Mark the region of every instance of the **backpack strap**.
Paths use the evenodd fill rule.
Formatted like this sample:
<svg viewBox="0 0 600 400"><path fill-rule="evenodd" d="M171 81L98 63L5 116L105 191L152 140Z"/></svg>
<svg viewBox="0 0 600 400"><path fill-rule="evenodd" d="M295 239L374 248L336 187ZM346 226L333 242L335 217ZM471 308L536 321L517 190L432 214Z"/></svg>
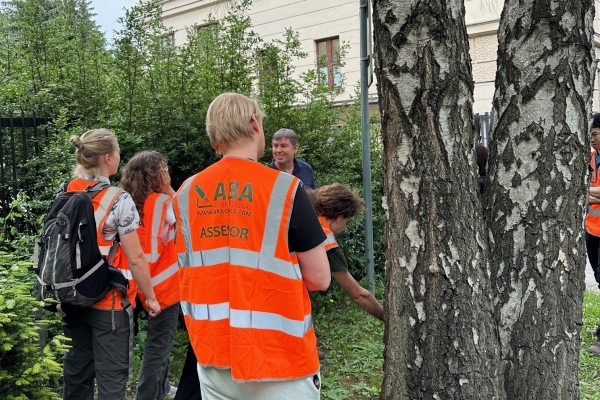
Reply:
<svg viewBox="0 0 600 400"><path fill-rule="evenodd" d="M112 186L104 182L99 182L94 185L90 187L86 187L86 192L90 197L91 200L102 191Z"/></svg>
<svg viewBox="0 0 600 400"><path fill-rule="evenodd" d="M58 190L55 192L55 196L56 196L61 193L66 192L67 190L68 184L73 180L69 180L65 181L60 185Z"/></svg>
<svg viewBox="0 0 600 400"><path fill-rule="evenodd" d="M116 254L118 248L120 244L120 241L119 234L117 233L110 248L109 253L107 258L110 265L112 266L113 264L114 258Z"/></svg>

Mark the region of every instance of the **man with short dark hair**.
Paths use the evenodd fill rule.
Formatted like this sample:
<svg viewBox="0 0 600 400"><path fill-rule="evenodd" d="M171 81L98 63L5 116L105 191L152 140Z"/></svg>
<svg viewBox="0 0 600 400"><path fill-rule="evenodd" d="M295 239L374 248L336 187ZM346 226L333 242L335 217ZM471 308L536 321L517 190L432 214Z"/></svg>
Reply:
<svg viewBox="0 0 600 400"><path fill-rule="evenodd" d="M306 187L313 189L317 188L312 167L308 163L296 159L295 156L299 148L298 140L297 136L293 130L285 128L281 128L273 135L272 142L272 150L273 158L268 167L288 173L299 178Z"/></svg>

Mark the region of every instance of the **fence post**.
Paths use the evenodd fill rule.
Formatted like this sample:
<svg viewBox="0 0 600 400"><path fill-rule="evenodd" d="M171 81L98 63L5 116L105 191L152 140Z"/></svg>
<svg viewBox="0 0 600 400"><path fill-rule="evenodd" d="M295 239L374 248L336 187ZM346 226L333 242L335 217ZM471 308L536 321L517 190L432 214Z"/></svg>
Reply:
<svg viewBox="0 0 600 400"><path fill-rule="evenodd" d="M26 162L27 158L27 143L26 145L27 139L26 134L25 119L24 112L25 111L21 110L21 121L22 145L22 149L21 153L22 157L22 165Z"/></svg>
<svg viewBox="0 0 600 400"><path fill-rule="evenodd" d="M39 154L38 136L37 129L38 124L37 123L37 119L35 111L34 110L32 114L33 118L33 128L34 148L34 152L37 157Z"/></svg>

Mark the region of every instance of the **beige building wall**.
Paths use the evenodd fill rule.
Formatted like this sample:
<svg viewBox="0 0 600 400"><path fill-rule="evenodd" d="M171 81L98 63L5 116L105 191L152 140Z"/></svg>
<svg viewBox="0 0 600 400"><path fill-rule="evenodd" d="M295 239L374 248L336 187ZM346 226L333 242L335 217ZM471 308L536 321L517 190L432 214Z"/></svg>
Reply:
<svg viewBox="0 0 600 400"><path fill-rule="evenodd" d="M316 41L339 36L340 42L349 46L345 59L345 65L342 69L345 81L336 100L341 102L350 100L360 79L359 38L359 17L358 0L254 0L251 8L248 13L252 20L254 29L263 40L268 41L283 37L286 28L291 28L298 32L301 42L302 50L308 54L307 58L295 62L296 72L300 74L316 67L317 60ZM184 43L186 39L186 27L204 23L210 13L218 19L227 13L227 1L217 0L194 1L186 0L165 0L163 4L163 17L166 26L173 29L175 36L175 45ZM376 87L374 82L369 91L370 97L376 97Z"/></svg>
<svg viewBox="0 0 600 400"><path fill-rule="evenodd" d="M469 40L475 86L474 95L474 113L482 113L491 111L495 80L497 48L497 34L501 12L504 4L503 0L465 0L465 15ZM596 58L600 58L600 13L600 0L595 0L596 12L594 22ZM593 111L600 111L600 69L597 69L594 85L593 106Z"/></svg>
<svg viewBox="0 0 600 400"><path fill-rule="evenodd" d="M255 31L266 41L282 37L286 28L291 28L299 33L303 51L309 56L295 63L297 74L316 68L316 40L339 36L340 41L350 46L345 58L346 66L341 70L345 77L345 82L336 100L342 102L350 100L360 79L359 40L359 17L358 0L254 0L249 12ZM496 68L497 44L497 31L504 0L465 0L465 13L475 85L474 96L474 113L483 113L491 111ZM176 46L186 41L186 27L203 24L210 14L218 20L227 13L228 2L224 0L164 0L163 5L163 16L166 26L173 29ZM594 110L600 111L600 73L596 75L593 103ZM596 0L596 16L594 22L595 32L600 32L600 0ZM375 80L369 90L369 95L372 99L377 97ZM596 52L600 59L600 35L596 34Z"/></svg>

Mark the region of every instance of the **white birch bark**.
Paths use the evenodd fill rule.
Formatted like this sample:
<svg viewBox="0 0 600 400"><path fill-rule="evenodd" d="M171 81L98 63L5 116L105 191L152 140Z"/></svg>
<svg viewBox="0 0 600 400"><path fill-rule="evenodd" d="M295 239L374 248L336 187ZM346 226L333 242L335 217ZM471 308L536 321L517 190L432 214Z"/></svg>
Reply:
<svg viewBox="0 0 600 400"><path fill-rule="evenodd" d="M503 364L506 393L509 399L579 399L579 391L577 378L580 337L582 296L584 288L585 250L583 221L586 204L586 175L590 154L588 135L595 64L592 38L593 0L506 0L500 23L498 60L488 175L491 180L484 199L489 233L490 262L494 286L497 320Z"/></svg>
<svg viewBox="0 0 600 400"><path fill-rule="evenodd" d="M378 87L384 145L385 192L387 200L386 318L384 379L381 399L490 399L503 397L499 349L493 315L493 295L490 285L491 272L487 265L486 237L478 195L474 150L475 134L472 110L473 84L462 0L374 0L373 16Z"/></svg>

